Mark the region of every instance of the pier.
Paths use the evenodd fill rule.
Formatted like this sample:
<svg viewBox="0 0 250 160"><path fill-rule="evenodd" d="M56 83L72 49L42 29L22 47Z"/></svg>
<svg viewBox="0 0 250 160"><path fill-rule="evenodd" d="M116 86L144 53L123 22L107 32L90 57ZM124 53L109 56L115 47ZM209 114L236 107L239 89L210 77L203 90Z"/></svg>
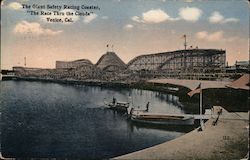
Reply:
<svg viewBox="0 0 250 160"><path fill-rule="evenodd" d="M151 83L166 84L171 84L179 86L181 86L191 89L189 90L194 90L201 82L202 84L202 89L213 88L226 88L226 85L228 85L232 82L226 81L216 81L200 80L196 80L180 79L167 79L163 78L165 79L152 79L147 81Z"/></svg>

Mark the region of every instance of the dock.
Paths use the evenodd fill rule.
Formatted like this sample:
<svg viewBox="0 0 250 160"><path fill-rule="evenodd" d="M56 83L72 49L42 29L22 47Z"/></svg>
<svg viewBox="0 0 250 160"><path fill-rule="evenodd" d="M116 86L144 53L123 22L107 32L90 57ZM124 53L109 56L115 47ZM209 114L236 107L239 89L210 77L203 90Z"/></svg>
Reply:
<svg viewBox="0 0 250 160"><path fill-rule="evenodd" d="M249 123L249 112L228 112L224 109L218 106L214 107L214 113L221 109L223 109L216 124L214 123L216 119L213 115L204 125L204 130L200 131L198 128L178 138L155 146L131 153L117 157L112 159L120 160L127 159L125 160L134 159L155 159L159 160L168 159L176 159L174 160L188 159L241 159L245 158L248 154L248 145ZM198 116L195 118L199 118Z"/></svg>
<svg viewBox="0 0 250 160"><path fill-rule="evenodd" d="M182 117L184 116L185 117L191 117L195 120L201 120L199 119L206 120L207 120L211 118L217 118L218 116L217 110L213 110L213 111L210 109L206 109L204 114L177 114L161 113L150 113L148 112L145 114L149 115L153 115L151 116L157 115L168 116L170 115ZM215 109L218 106L214 106Z"/></svg>

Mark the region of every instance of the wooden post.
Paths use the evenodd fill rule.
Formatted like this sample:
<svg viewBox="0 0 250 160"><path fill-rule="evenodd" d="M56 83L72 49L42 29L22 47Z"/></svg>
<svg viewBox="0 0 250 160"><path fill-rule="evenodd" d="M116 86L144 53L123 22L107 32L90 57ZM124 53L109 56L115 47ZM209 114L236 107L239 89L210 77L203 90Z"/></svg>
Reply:
<svg viewBox="0 0 250 160"><path fill-rule="evenodd" d="M200 87L200 117L201 115L200 121L200 125L202 130L204 130L204 124L202 118L202 107L203 109L202 104L202 84Z"/></svg>

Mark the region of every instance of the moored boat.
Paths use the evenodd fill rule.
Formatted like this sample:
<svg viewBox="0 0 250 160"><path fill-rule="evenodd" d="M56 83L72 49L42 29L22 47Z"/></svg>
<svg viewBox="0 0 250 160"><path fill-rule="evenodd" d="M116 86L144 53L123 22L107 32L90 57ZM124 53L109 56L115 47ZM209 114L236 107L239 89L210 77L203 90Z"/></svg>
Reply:
<svg viewBox="0 0 250 160"><path fill-rule="evenodd" d="M108 108L111 109L119 111L126 112L126 114L129 107L129 102L116 101L116 99L113 99L113 102L108 102L104 101L104 104L110 107Z"/></svg>
<svg viewBox="0 0 250 160"><path fill-rule="evenodd" d="M131 114L131 120L135 122L147 123L152 124L156 124L173 125L193 125L194 123L194 117L185 115L177 114L168 114L156 113L152 113L140 111L132 111Z"/></svg>

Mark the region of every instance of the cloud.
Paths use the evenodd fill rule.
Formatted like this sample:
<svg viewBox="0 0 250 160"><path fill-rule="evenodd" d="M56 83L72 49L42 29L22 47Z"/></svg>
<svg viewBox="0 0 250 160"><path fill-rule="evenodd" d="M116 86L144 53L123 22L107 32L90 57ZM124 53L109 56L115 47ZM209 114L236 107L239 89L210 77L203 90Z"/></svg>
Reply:
<svg viewBox="0 0 250 160"><path fill-rule="evenodd" d="M179 10L179 14L180 18L181 18L187 21L196 22L200 18L202 14L202 10L198 9L200 8L190 7L186 7L184 8L180 8Z"/></svg>
<svg viewBox="0 0 250 160"><path fill-rule="evenodd" d="M186 7L184 8L180 8L179 11L179 16L175 18L172 17L167 14L168 13L160 9L153 9L146 12L142 13L142 17L137 16L133 16L131 19L136 22L141 23L161 23L167 21L177 21L182 19L182 20L194 22L198 21L202 14L202 10L198 9L200 8L190 7ZM231 21L233 21L232 19Z"/></svg>
<svg viewBox="0 0 250 160"><path fill-rule="evenodd" d="M204 38L208 37L208 32L204 31L200 31L202 32L197 32L196 35L197 38L202 39L206 39Z"/></svg>
<svg viewBox="0 0 250 160"><path fill-rule="evenodd" d="M211 41L209 42L225 41L230 42L235 40L238 38L236 37L232 37L226 38L224 37L224 33L223 31L219 31L211 33L210 34L206 31L200 31L202 32L197 32L196 35L197 38L202 40Z"/></svg>
<svg viewBox="0 0 250 160"><path fill-rule="evenodd" d="M211 16L208 18L210 23L214 24L217 23L225 23L234 22L235 23L239 21L239 19L235 18L227 18L225 19L223 15L221 15L218 11L214 11L216 12L213 12Z"/></svg>
<svg viewBox="0 0 250 160"><path fill-rule="evenodd" d="M37 36L42 36L40 35L47 36L54 36L62 33L62 31L61 30L57 31L54 31L50 29L43 28L39 23L33 22L22 21L18 23L17 23L13 31L14 33L19 34L28 34L26 33L31 34Z"/></svg>
<svg viewBox="0 0 250 160"><path fill-rule="evenodd" d="M223 23L234 22L235 22L235 23L239 21L239 19L235 18L228 18L224 20Z"/></svg>
<svg viewBox="0 0 250 160"><path fill-rule="evenodd" d="M212 23L218 23L223 21L224 17L218 12L213 12L211 16L209 17L209 21Z"/></svg>
<svg viewBox="0 0 250 160"><path fill-rule="evenodd" d="M139 23L144 21L139 17L137 16L133 16L131 19L136 22L140 22Z"/></svg>
<svg viewBox="0 0 250 160"><path fill-rule="evenodd" d="M84 19L84 23L87 23L85 24L89 23L98 17L98 15L93 13L94 14L88 15L90 16L85 16Z"/></svg>
<svg viewBox="0 0 250 160"><path fill-rule="evenodd" d="M133 28L134 28L134 26L130 24L128 24L124 26L124 29L129 30Z"/></svg>
<svg viewBox="0 0 250 160"><path fill-rule="evenodd" d="M74 15L68 16L67 17L66 12L75 12L75 10L71 9L66 9L59 11L64 14L62 15L54 15L52 12L52 15L40 15L40 19L44 22L49 23L56 23L54 22L47 21L47 18L53 19L57 18L58 19L62 19L64 21L65 18L71 18L73 22L71 23L57 23L60 24L72 24L77 21L79 20L79 16ZM47 10L41 10L45 12L50 12Z"/></svg>
<svg viewBox="0 0 250 160"><path fill-rule="evenodd" d="M131 19L136 22L141 23L161 23L167 21L167 20L171 21L178 20L178 18L174 18L170 17L167 13L160 9L154 9L150 10L146 12L142 13L142 17L137 16L133 16Z"/></svg>
<svg viewBox="0 0 250 160"><path fill-rule="evenodd" d="M1 0L1 6L4 6L5 2L5 0Z"/></svg>
<svg viewBox="0 0 250 160"><path fill-rule="evenodd" d="M222 31L212 32L214 33L209 34L209 33L205 31L200 31L202 32L199 32L196 34L197 38L209 41L219 41L223 39L224 39L223 36L224 32Z"/></svg>
<svg viewBox="0 0 250 160"><path fill-rule="evenodd" d="M9 3L8 6L10 9L15 10L19 10L23 7L22 6L20 3L16 2L11 2L13 3Z"/></svg>
<svg viewBox="0 0 250 160"><path fill-rule="evenodd" d="M143 15L143 19L145 23L160 23L165 21L171 17L166 13L160 9L155 9L157 10L151 10L142 14Z"/></svg>

